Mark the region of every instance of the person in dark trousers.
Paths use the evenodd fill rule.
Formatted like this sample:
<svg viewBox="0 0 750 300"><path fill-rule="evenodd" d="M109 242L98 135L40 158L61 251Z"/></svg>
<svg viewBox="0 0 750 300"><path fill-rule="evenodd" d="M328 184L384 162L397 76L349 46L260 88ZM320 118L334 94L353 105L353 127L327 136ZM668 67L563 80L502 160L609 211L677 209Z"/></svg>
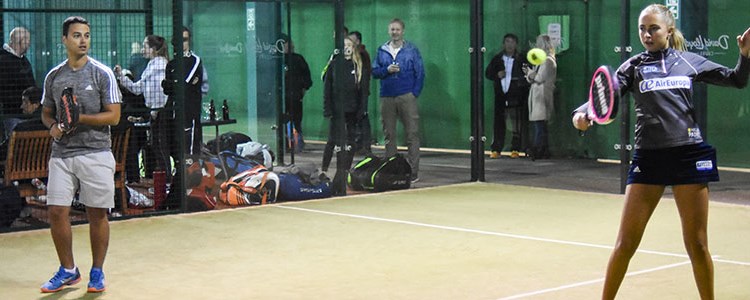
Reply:
<svg viewBox="0 0 750 300"><path fill-rule="evenodd" d="M47 190L47 209L50 221L50 230L60 265L55 275L41 286L41 291L45 293L57 292L70 285L78 283L82 277L74 259L72 243L73 237L69 216L73 199L78 193L80 203L86 206L92 257L92 262L87 292L102 292L106 289L103 267L109 244L108 210L114 207L114 185L115 161L111 148L110 126L117 125L120 119L121 95L114 75L110 68L88 56L90 45L90 27L88 21L81 17L68 17L63 23L62 41L67 51L67 59L49 72L45 79L44 85L42 121L54 139L49 166ZM77 99L81 114L75 130L64 134L56 118L56 112L62 109L61 99L64 90L70 88Z"/></svg>
<svg viewBox="0 0 750 300"><path fill-rule="evenodd" d="M370 90L369 79L367 85L362 87L362 91L367 91L368 95L364 104L364 115L358 122L356 129L356 133L355 152L364 155L371 154L371 145L373 144L370 120L368 111L369 105L369 92ZM353 31L348 34L349 39L353 41L356 49L362 62L362 72L363 76L370 77L372 72L371 59L366 47L362 42L362 34L358 31Z"/></svg>
<svg viewBox="0 0 750 300"><path fill-rule="evenodd" d="M418 182L420 152L419 111L418 99L423 89L425 74L424 67L421 55L416 45L404 39L405 25L403 21L396 18L389 23L388 28L390 40L378 48L376 57L373 63L373 77L379 79L381 86L380 93L381 119L383 128L386 152L386 156L390 157L397 154L397 120L401 120L404 126L408 151L408 160L412 170L412 183Z"/></svg>
<svg viewBox="0 0 750 300"><path fill-rule="evenodd" d="M184 108L184 122L182 127L185 134L185 153L191 158L197 158L201 153L202 138L201 119L202 99L203 73L203 65L200 57L191 51L190 47L191 33L188 28L183 27L182 35L183 39L182 47L184 51L175 54L175 58L167 64L165 79L162 84L165 94L168 95L167 107L173 109L178 98L174 91L178 80L184 81L185 85L185 90L183 106ZM182 64L184 72L184 77L178 78L176 72L177 64ZM173 138L172 145L176 145L176 138ZM175 146L172 150L177 150ZM176 159L176 154L172 156Z"/></svg>
<svg viewBox="0 0 750 300"><path fill-rule="evenodd" d="M685 51L686 42L680 30L676 28L674 16L666 6L653 3L642 10L638 19L638 29L640 40L646 50L630 58L617 69L615 79L623 92L630 92L633 96L636 115L635 134L635 148L628 176L625 201L616 242L608 263L601 299L614 299L625 276L631 259L637 250L648 222L668 185L672 187L674 198L681 221L683 242L692 265L692 272L701 299L714 299L714 274L713 261L708 245L709 182L719 181L715 148L704 141L694 112L693 101L693 85L699 82L739 88L746 87L750 73L750 27L736 38L739 54L737 65L731 69L713 62L695 53ZM584 104L573 112L573 126L580 130L586 130L592 125L587 115L588 105Z"/></svg>
<svg viewBox="0 0 750 300"><path fill-rule="evenodd" d="M535 45L546 52L547 56L546 60L541 64L532 68L524 66L524 71L527 80L531 85L528 100L528 118L533 131L532 146L526 151L532 160L539 159L547 159L551 157L548 139L548 122L552 117L554 110L554 91L556 86L557 70L557 63L555 55L555 47L552 43L551 39L548 35L544 34L538 36Z"/></svg>
<svg viewBox="0 0 750 300"><path fill-rule="evenodd" d="M495 97L494 108L493 139L490 158L500 158L500 154L504 147L506 134L506 116L511 125L511 158L519 158L519 151L523 150L526 130L528 121L527 114L527 104L529 85L523 72L523 66L526 61L524 55L518 51L518 38L515 34L509 33L503 37L503 51L494 56L485 71L485 77L493 82Z"/></svg>
<svg viewBox="0 0 750 300"><path fill-rule="evenodd" d="M180 186L183 175L193 163L199 163L201 156L201 151L203 142L202 137L203 136L201 122L203 75L205 75L201 58L191 51L190 44L192 36L191 32L187 27L183 27L182 34L182 49L181 53L175 53L175 57L167 64L165 78L162 84L165 94L169 95L166 108L176 113L177 101L182 101L184 120L181 127L177 124L179 120L175 114L171 123L179 127L184 134L184 146L185 160L181 161L179 157L179 138L175 135L171 135L171 156L178 167L176 174L172 179L172 187ZM180 203L179 193L171 193L177 189L171 189L166 203L167 207L178 207ZM184 83L185 90L183 95L177 95L176 87L179 81ZM177 67L181 63L184 74L178 78Z"/></svg>
<svg viewBox="0 0 750 300"><path fill-rule="evenodd" d="M23 113L20 108L21 102L21 94L27 88L36 85L31 65L28 59L25 55L30 46L30 32L25 28L21 27L17 27L10 31L9 39L9 43L4 44L0 52L0 115L5 114L14 114L19 115Z"/></svg>
<svg viewBox="0 0 750 300"><path fill-rule="evenodd" d="M324 77L324 116L330 120L329 138L324 151L323 170L327 170L334 152L337 152L337 171L332 183L332 194L337 195L344 195L346 191L346 178L353 159L356 134L356 129L360 121L365 115L367 99L369 92L364 87L369 86L370 78L363 73L364 65L352 39L348 37L344 41L344 58L343 63L345 72L342 76L338 76L339 82L334 82L334 77L332 73L335 67L329 67ZM343 98L335 101L341 101L341 104L334 103L334 97L339 95ZM344 132L339 131L341 122L344 122ZM343 146L338 143L343 140L347 141ZM344 112L339 111L340 107Z"/></svg>
<svg viewBox="0 0 750 300"><path fill-rule="evenodd" d="M291 39L286 35L282 35L281 39L284 41L284 58L285 64L284 68L285 90L285 100L286 114L299 135L299 140L300 144L297 148L302 149L304 144L302 124L303 114L303 99L306 91L310 89L312 85L312 81L309 66L303 56L294 52L294 45Z"/></svg>

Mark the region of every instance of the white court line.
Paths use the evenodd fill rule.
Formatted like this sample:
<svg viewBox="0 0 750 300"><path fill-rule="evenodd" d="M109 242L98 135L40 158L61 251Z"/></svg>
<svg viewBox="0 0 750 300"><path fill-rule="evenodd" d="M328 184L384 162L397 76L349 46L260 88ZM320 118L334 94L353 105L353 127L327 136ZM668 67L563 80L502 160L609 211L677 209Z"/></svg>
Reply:
<svg viewBox="0 0 750 300"><path fill-rule="evenodd" d="M613 246L562 240L543 238L521 235L496 232L449 226L438 225L393 219L374 217L368 216L334 212L304 208L286 205L279 205L273 207L323 214L378 221L439 229L462 232L475 233L479 234L512 238L568 245L580 246L594 248L607 249L612 250ZM687 254L679 254L666 252L638 249L637 252L664 256L684 258L688 258ZM750 265L750 263L737 261L725 260L715 260L715 261L729 264L746 265Z"/></svg>
<svg viewBox="0 0 750 300"><path fill-rule="evenodd" d="M601 278L599 279L591 280L582 282L565 285L553 288L546 289L520 294L515 295L507 297L500 298L497 300L504 300L519 299L551 292L559 291L567 289L579 287L587 285L595 284L605 281ZM683 262L667 265L644 270L633 272L628 273L625 275L629 277L632 276L639 275L658 271L682 266L691 264L690 260Z"/></svg>

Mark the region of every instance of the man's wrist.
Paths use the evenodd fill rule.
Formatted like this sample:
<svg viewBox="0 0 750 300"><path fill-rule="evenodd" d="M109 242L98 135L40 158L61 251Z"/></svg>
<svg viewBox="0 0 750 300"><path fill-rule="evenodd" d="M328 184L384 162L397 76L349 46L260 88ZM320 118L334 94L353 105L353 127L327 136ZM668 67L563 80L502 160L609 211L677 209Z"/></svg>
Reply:
<svg viewBox="0 0 750 300"><path fill-rule="evenodd" d="M51 130L52 128L58 124L58 122L54 122L47 128Z"/></svg>

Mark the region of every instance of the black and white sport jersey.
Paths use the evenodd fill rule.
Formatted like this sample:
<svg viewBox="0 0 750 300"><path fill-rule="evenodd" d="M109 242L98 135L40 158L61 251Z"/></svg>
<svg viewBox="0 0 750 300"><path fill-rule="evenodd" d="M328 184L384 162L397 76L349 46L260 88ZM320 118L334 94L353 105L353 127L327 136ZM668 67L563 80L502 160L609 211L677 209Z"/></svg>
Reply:
<svg viewBox="0 0 750 300"><path fill-rule="evenodd" d="M623 95L628 91L633 95L636 115L635 136L635 149L654 149L696 144L703 141L695 116L693 104L693 84L699 82L741 88L747 85L750 68L750 59L740 55L736 68L732 69L710 61L699 55L689 52L683 52L670 48L657 52L644 52L628 59L617 70L617 78ZM586 104L575 110L585 112L587 108Z"/></svg>

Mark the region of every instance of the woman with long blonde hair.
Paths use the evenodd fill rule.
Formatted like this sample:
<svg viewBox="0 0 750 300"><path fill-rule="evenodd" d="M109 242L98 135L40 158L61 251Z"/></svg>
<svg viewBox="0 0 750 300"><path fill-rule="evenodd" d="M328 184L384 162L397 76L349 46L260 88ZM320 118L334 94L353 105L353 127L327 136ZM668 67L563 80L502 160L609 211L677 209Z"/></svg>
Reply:
<svg viewBox="0 0 750 300"><path fill-rule="evenodd" d="M740 56L735 68L727 68L696 54L684 51L685 40L675 25L674 15L663 5L653 3L642 10L638 20L638 28L640 40L646 51L633 56L619 67L615 76L622 92L631 92L636 113L635 136L635 147L628 177L623 210L618 235L607 267L602 299L614 299L627 271L629 263L640 243L647 224L662 196L666 186L671 186L681 222L683 242L691 262L693 275L701 299L714 299L714 272L712 259L708 245L708 214L709 192L708 183L719 180L716 150L704 141L694 114L693 99L693 84L697 82L740 88L747 86L750 73L750 28L736 38ZM589 106L585 104L574 111L573 126L580 130L587 130L592 124L586 113Z"/></svg>
<svg viewBox="0 0 750 300"><path fill-rule="evenodd" d="M352 162L358 121L365 116L367 99L369 91L365 88L369 86L369 76L363 73L362 59L355 48L355 44L348 36L344 41L344 58L343 63L345 72L342 76L338 76L339 82L334 82L332 73L335 68L328 68L324 77L324 116L330 120L329 137L324 152L322 169L326 172L330 163L336 143L342 137L346 137L346 145L341 145L342 149L337 156L337 171L333 183L333 194L344 194L346 187L344 181L348 170ZM336 89L340 93L336 93L344 98L336 100L344 102L338 106L332 101ZM344 132L338 132L335 125L345 121ZM338 111L339 107L343 110L343 114ZM344 120L338 119L343 115ZM338 190L341 186L345 190Z"/></svg>

